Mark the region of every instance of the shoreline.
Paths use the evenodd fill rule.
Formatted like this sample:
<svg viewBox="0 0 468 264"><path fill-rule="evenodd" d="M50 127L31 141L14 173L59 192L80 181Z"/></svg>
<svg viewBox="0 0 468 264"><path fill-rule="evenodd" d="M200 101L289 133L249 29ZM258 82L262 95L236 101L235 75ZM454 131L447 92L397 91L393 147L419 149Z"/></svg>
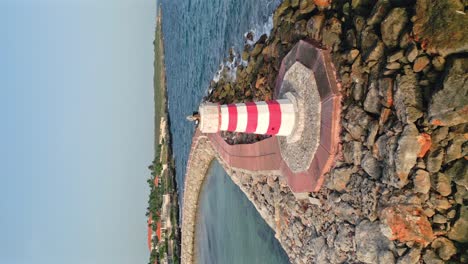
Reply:
<svg viewBox="0 0 468 264"><path fill-rule="evenodd" d="M180 238L179 201L177 187L177 183L175 179L175 167L174 163L172 142L173 138L170 129L171 123L168 111L165 59L164 52L164 45L162 27L163 19L161 6L159 6L155 32L154 49L154 91L155 113L154 120L155 124L154 143L155 157L152 163L149 167L152 176L148 181L151 191L147 216L149 216L148 224L152 231L152 235L148 234L150 252L150 262L165 260L175 263L179 263L180 257Z"/></svg>
<svg viewBox="0 0 468 264"><path fill-rule="evenodd" d="M447 99L455 93L467 89L460 80L466 77L466 48L452 47L461 43L438 43L420 31L429 20L417 19L428 15L423 12L438 12L439 5L428 11L423 7L425 0L419 0L415 3L380 1L373 7L366 3L335 2L328 8L328 1L285 1L274 12L274 26L271 35L246 48L242 55L249 63L238 68L235 81L221 79L209 88L208 101L225 103L265 100L271 98L281 60L299 39L314 39L331 51L338 77L343 89L342 113L340 119L343 128L340 135L342 153L318 192L309 194L306 200L299 201L293 196L281 175L254 174L227 166L222 161L206 136L196 133L193 139L185 180L182 228L182 261L193 264L196 215L199 196L208 165L212 159L217 158L233 181L239 186L273 230L292 263L327 263L362 262L366 263L408 261L466 261L468 257L462 249L467 242L468 219L466 179L461 170L466 169L466 146L467 121L460 101ZM267 77L266 85L260 89L243 89L256 86L256 79ZM416 16L415 22L408 19L409 14ZM326 3L324 7L312 4ZM411 34L420 34L419 40ZM450 14L443 9L441 15Z"/></svg>

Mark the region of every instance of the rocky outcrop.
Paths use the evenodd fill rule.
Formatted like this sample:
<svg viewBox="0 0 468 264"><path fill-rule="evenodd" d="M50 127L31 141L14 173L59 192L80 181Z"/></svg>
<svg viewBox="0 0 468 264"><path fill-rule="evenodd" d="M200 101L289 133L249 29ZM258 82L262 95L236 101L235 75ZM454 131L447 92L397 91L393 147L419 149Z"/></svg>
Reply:
<svg viewBox="0 0 468 264"><path fill-rule="evenodd" d="M209 96L210 101L225 103L273 99L280 62L299 39L306 39L330 49L343 96L341 122L341 154L328 174L320 191L300 200L291 193L281 175L253 175L247 172L226 169L274 230L278 239L288 254L292 263L437 263L468 261L466 250L468 223L467 203L468 199L467 157L468 153L467 86L467 60L465 15L459 0L428 1L367 0L333 1L331 5L313 9L309 1L284 1L274 14L274 27L270 36L261 40L261 45L245 46L247 65L238 68L236 81L230 83L222 80L212 85L213 91Z"/></svg>
<svg viewBox="0 0 468 264"><path fill-rule="evenodd" d="M466 123L468 122L468 58L458 58L452 60L448 66L442 89L433 96L429 108L429 114L430 122L435 125L450 126Z"/></svg>
<svg viewBox="0 0 468 264"><path fill-rule="evenodd" d="M468 29L466 26L468 23L468 18L465 13L466 6L466 2L459 0L441 0L437 1L425 0L418 0L415 9L416 13L413 31L416 37L425 47L429 53L438 53L444 56L447 56L453 53L468 52Z"/></svg>

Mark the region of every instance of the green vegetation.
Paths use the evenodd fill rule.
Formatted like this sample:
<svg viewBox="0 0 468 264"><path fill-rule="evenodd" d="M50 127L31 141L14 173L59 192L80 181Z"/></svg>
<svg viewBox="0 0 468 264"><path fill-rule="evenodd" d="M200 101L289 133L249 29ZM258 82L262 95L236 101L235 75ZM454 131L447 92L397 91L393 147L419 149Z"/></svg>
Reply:
<svg viewBox="0 0 468 264"><path fill-rule="evenodd" d="M154 75L153 79L154 87L154 92L155 114L154 118L155 126L154 130L155 138L155 149L156 149L160 135L160 121L165 109L166 98L165 97L165 82L166 84L165 75L164 56L164 52L162 30L162 17L161 8L159 8L159 13L155 29L155 40L153 41L154 49Z"/></svg>
<svg viewBox="0 0 468 264"><path fill-rule="evenodd" d="M154 146L155 153L153 161L148 167L151 175L147 181L150 191L146 216L151 217L152 221L151 228L153 233L153 245L149 259L149 264L154 264L157 259L159 263L163 259L167 259L169 263L180 263L180 237L178 215L179 212L177 190L175 180L175 173L174 160L172 159L171 142L169 127L169 118L167 113L165 71L164 60L164 52L161 20L162 20L161 8L159 8L159 15L157 19L156 27L155 31L154 50L155 57L154 62L154 91L155 113L154 121L155 125L154 137L155 141ZM169 200L169 205L163 210L164 195ZM164 117L168 124L165 127L161 127L161 121ZM158 225L161 227L160 234L160 239L154 234L157 233Z"/></svg>

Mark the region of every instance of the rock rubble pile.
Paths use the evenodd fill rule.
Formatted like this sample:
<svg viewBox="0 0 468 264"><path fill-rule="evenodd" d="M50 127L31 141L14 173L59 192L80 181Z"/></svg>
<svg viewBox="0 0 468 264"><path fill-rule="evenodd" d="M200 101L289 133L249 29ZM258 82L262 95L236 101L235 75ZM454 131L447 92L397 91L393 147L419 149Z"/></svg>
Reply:
<svg viewBox="0 0 468 264"><path fill-rule="evenodd" d="M342 87L343 95L341 125L341 154L320 192L311 194L308 200L297 200L288 188L284 179L277 175L253 175L243 172L235 172L230 175L251 200L274 230L293 263L461 263L468 263L468 52L468 19L465 13L467 1L443 0L438 1L364 0L340 1L286 0L274 12L274 29L269 37L264 36L252 46L247 45L241 56L247 63L238 67L236 80L213 82L209 101L229 103L271 99L281 60L299 39L313 41L332 51L332 56ZM242 143L242 136L230 133L229 137L238 137L231 144Z"/></svg>

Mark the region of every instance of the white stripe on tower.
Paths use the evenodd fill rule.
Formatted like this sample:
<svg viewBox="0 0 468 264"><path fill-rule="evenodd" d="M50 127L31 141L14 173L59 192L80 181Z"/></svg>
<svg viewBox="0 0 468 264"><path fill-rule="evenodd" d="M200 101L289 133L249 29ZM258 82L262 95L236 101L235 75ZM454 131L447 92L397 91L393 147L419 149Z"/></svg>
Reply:
<svg viewBox="0 0 468 264"><path fill-rule="evenodd" d="M246 131L247 123L247 117L248 115L246 105L243 103L238 103L240 104L236 104L237 112L237 126L235 131L238 132L244 132Z"/></svg>
<svg viewBox="0 0 468 264"><path fill-rule="evenodd" d="M227 105L221 105L221 125L220 130L225 131L227 131L229 122L229 115Z"/></svg>
<svg viewBox="0 0 468 264"><path fill-rule="evenodd" d="M269 126L269 122L270 116L268 105L264 102L255 102L257 106L258 114L258 121L257 128L255 132L257 134L266 134Z"/></svg>
<svg viewBox="0 0 468 264"><path fill-rule="evenodd" d="M295 121L295 116L296 118L294 107L290 100L286 99L280 99L282 100L277 100L280 105L282 118L281 121L281 125L277 135L282 136L282 135L286 136L291 134L292 130L294 129Z"/></svg>

